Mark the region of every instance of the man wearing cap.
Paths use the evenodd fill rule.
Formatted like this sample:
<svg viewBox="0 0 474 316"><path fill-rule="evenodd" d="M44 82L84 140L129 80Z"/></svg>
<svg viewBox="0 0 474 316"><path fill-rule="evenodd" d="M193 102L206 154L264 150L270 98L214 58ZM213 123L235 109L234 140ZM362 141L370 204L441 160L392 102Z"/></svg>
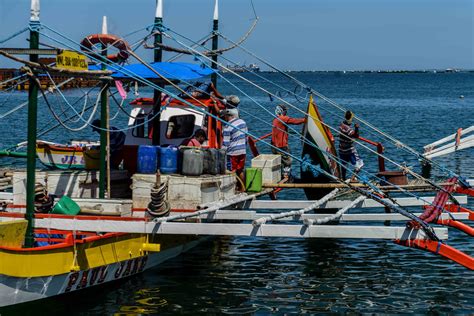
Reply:
<svg viewBox="0 0 474 316"><path fill-rule="evenodd" d="M240 99L239 97L235 95L231 95L223 96L215 87L211 82L210 87L210 89L212 92L211 96L214 96L214 100L218 101L216 103L216 110L218 111L229 108L229 109L233 108L237 108L240 103Z"/></svg>
<svg viewBox="0 0 474 316"><path fill-rule="evenodd" d="M239 103L240 105L240 100L238 96L234 95L227 95L229 96L225 96L223 101L226 107L226 108L230 108L230 109L238 107Z"/></svg>
<svg viewBox="0 0 474 316"><path fill-rule="evenodd" d="M238 110L235 108L228 109L222 111L223 118L230 124L226 124L223 130L223 144L222 148L226 150L227 160L230 165L230 170L235 172L244 183L244 171L246 156L247 133L248 131L246 122L238 117Z"/></svg>
<svg viewBox="0 0 474 316"><path fill-rule="evenodd" d="M205 131L202 129L197 129L194 134L192 138L190 139L185 140L182 145L190 147L201 147L203 143L207 140L207 136Z"/></svg>
<svg viewBox="0 0 474 316"><path fill-rule="evenodd" d="M281 155L282 164L284 177L291 177L291 166L292 160L289 155L290 151L288 144L288 125L299 125L304 123L306 119L304 118L292 118L287 115L287 107L283 104L281 104L276 106L275 113L277 117L273 120L272 127L272 145L275 147L272 147L272 153L275 154Z"/></svg>
<svg viewBox="0 0 474 316"><path fill-rule="evenodd" d="M340 124L339 129L339 156L342 161L341 164L341 176L344 181L346 178L346 166L348 162L355 166L355 173L359 172L364 165L363 161L359 156L355 147L354 146L354 139L359 137L359 125L356 123L352 128L352 122L354 115L350 110L345 113L345 120Z"/></svg>
<svg viewBox="0 0 474 316"><path fill-rule="evenodd" d="M109 127L109 135L110 157L110 163L113 168L118 168L118 167L123 159L123 149L125 141L126 135L124 132L119 130L115 127ZM93 131L100 133L101 120L97 119L92 122L91 126Z"/></svg>

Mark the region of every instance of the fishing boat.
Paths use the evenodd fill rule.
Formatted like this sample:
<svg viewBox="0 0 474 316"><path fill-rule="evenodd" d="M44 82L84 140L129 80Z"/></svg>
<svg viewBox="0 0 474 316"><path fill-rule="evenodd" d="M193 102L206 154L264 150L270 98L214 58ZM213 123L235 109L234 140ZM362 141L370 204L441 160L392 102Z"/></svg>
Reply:
<svg viewBox="0 0 474 316"><path fill-rule="evenodd" d="M87 57L98 62L94 67L66 70L35 63L39 48L39 0L32 0L31 21L31 61L18 59L0 49L1 54L33 68L28 73L31 78L29 122L36 120L36 72L68 72L72 76L85 76L104 81L100 93L102 127L106 126L110 87L115 83L123 101L127 98L119 86L139 82L153 89L153 98L140 98L133 101L126 130L124 171L128 178L123 181L130 190L130 197L114 200L109 184L112 173L107 158L107 128L101 128L99 171L93 174L88 171L63 172L52 181L51 173L35 170L36 153L46 157L50 166L75 168L76 158L55 159L62 153L77 158L82 146L76 144L72 151L56 144L37 144L35 130L29 127L27 172L20 171L12 175L13 192L1 192L1 204L5 211L0 212L0 252L0 306L8 306L86 289L131 276L156 266L162 262L192 248L209 236L291 237L296 238L379 238L394 241L401 245L432 251L474 270L474 258L441 242L448 238L447 227L431 227L430 223L459 227L459 223L448 222L453 218L474 219L474 212L448 201L451 193L460 192L458 178L453 176L441 189L430 183L429 187L436 187L436 195L427 201L415 196L400 201L384 193L387 187L363 181L357 185L339 179L339 169L333 137L310 94L303 136L304 145L301 162L303 178L309 186L305 192L312 201L257 201L258 197L269 194L275 199L277 190L271 186L244 193L236 191L236 175L219 167L220 172L208 173L178 174L176 169L161 173L156 170L156 145L162 150L181 144L198 129L206 129L208 153L216 153L221 147L223 126L230 123L220 118L218 101L210 96L201 98L177 84L192 85L187 81L209 75L213 81L217 73L217 0L215 6L212 55L198 54L189 48L177 52L193 54L198 59L208 57L210 65L162 63L160 54L155 54L153 63L144 62L120 37L103 32L86 37L73 56L80 61ZM349 209L371 207L393 210L397 214L356 214L359 221L387 219L405 221L405 225L389 227L382 226L330 225L333 221L339 221ZM158 1L154 32L143 37L144 42L153 35L157 49L166 30L163 26L161 1ZM193 148L183 154L191 165L204 166L204 149ZM155 164L151 172L136 173L139 158L150 158ZM352 200L332 200L341 188L349 189L359 196ZM404 209L408 206L427 207L423 214L417 215ZM107 43L120 50L117 54L102 54ZM338 209L337 214L315 214L317 208ZM154 149L149 156L140 156L139 148ZM138 64L122 64L130 56L137 58ZM264 171L277 172L282 165L273 164ZM255 211L271 209L294 210L268 213ZM280 174L271 185L283 185ZM450 211L449 217L436 213L445 209ZM473 190L462 188L465 195L474 195ZM325 188L315 191L316 185L329 185ZM403 190L389 183L388 189ZM173 163L178 163L176 148ZM267 161L279 161L274 156ZM92 51L96 45L100 52ZM468 202L466 196L459 201Z"/></svg>
<svg viewBox="0 0 474 316"><path fill-rule="evenodd" d="M104 203L96 210L97 200L85 208L94 214L105 214L109 216L87 216L75 214L35 214L35 221L23 221L25 206L17 203L27 203L14 187L12 200L8 211L0 213L0 271L0 307L13 305L85 289L134 275L157 265L195 246L206 237L187 235L168 235L152 236L148 234L110 233L79 231L68 225L62 225L61 229L38 228L38 222L42 219L75 218L100 220L106 218L125 223L130 220L147 222L146 211L149 207L151 187L157 183L154 175L150 175L152 185L145 188L147 196L141 200L136 192L134 202L118 202L114 208L104 211ZM209 98L193 103L199 107L205 107L202 112L195 110L176 100L164 101L159 125L152 123L154 99L143 98L132 101L125 146L126 158L124 163L130 173L135 173L137 164L137 150L140 145L152 145L153 127L158 126L161 132L160 145L178 146L199 128L206 128L208 132L208 148L220 148L220 132L221 124L204 114L207 110L215 114L214 101ZM99 142L75 141L68 144L61 144L44 141L37 141L34 149L40 161L48 168L67 170L75 169L84 173L85 177L78 173L60 175L57 182L49 180L48 189L53 192L62 192L76 199L86 191L96 190L86 185L94 182L87 171L81 171L86 166L85 156L91 148L105 145ZM208 76L213 70L197 65L182 63L164 63L156 62L151 70L141 65L130 65L121 72L114 71L113 79L126 81L130 78L125 74L129 71L140 72L141 78L153 80L158 79L157 72L167 73L167 80L191 80ZM174 199L182 207L196 208L204 202L212 202L201 190L201 182L205 180L205 191L213 184L211 176L203 180L195 179L196 184L188 184L188 190L196 190L197 197ZM234 176L216 175L215 186L227 181L225 191L233 197ZM98 43L91 40L104 41L114 37L104 33L86 37L85 42L91 44L89 48ZM36 206L48 195L45 183L40 192L36 190ZM32 21L39 13L39 1L32 0ZM161 0L157 7L157 19L161 17ZM173 202L166 202L163 206L177 208ZM172 189L165 196L180 194ZM214 200L222 198L219 192L218 196L210 195ZM128 48L123 40L119 49ZM58 188L68 182L68 189ZM126 211L117 213L117 208ZM140 179L135 184L140 186Z"/></svg>
<svg viewBox="0 0 474 316"><path fill-rule="evenodd" d="M151 237L145 234L129 234L115 233L99 234L87 232L37 229L35 242L46 245L32 248L23 248L22 244L25 237L27 222L23 220L0 223L0 231L3 237L0 243L0 307L22 303L86 289L95 286L129 277L158 265L162 262L192 248L199 242L199 238L188 236L159 236Z"/></svg>
<svg viewBox="0 0 474 316"><path fill-rule="evenodd" d="M36 149L39 160L48 168L57 169L85 169L85 155L87 155L87 151L92 148L100 146L100 142L84 141L73 141L68 144L60 144L44 141L37 141ZM89 154L93 160L92 153L89 153Z"/></svg>

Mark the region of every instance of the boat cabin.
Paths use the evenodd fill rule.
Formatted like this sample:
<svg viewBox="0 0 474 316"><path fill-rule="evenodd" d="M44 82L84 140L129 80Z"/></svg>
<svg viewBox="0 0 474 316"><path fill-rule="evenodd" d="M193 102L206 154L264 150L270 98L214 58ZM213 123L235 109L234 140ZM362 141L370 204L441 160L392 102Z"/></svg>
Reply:
<svg viewBox="0 0 474 316"><path fill-rule="evenodd" d="M202 129L207 132L207 140L204 146L211 148L220 148L222 143L221 135L222 127L222 123L213 117L218 115L217 110L217 101L211 98L201 99L187 99L186 101L194 105L192 107L188 104L176 99L170 99L166 95L162 100L162 105L163 109L160 115L160 146L180 146L188 140L192 138L196 130ZM141 145L152 145L153 131L153 98L138 98L131 102L132 108L130 115L124 148L124 168L133 174L136 169L138 147ZM206 115L209 111L212 115ZM199 112L199 108L204 109Z"/></svg>

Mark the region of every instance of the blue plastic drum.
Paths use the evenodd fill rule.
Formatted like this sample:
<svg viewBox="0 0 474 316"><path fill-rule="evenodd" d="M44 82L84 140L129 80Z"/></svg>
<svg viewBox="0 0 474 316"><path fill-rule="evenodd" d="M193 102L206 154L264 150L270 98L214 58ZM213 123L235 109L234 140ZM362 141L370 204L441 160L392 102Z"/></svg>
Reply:
<svg viewBox="0 0 474 316"><path fill-rule="evenodd" d="M138 149L137 160L137 169L138 173L151 174L156 173L157 168L158 164L158 150L156 146L152 146L140 145Z"/></svg>
<svg viewBox="0 0 474 316"><path fill-rule="evenodd" d="M168 174L177 173L178 169L178 148L174 146L170 146L166 147L160 147L160 169L161 173L166 174Z"/></svg>

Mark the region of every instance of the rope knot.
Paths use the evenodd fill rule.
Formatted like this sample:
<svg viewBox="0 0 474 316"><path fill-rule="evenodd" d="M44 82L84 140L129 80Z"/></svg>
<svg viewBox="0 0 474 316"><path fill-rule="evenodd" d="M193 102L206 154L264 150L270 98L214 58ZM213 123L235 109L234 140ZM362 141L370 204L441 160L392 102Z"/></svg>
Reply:
<svg viewBox="0 0 474 316"><path fill-rule="evenodd" d="M40 21L30 21L28 26L29 30L34 32L38 32L40 31L42 27Z"/></svg>

